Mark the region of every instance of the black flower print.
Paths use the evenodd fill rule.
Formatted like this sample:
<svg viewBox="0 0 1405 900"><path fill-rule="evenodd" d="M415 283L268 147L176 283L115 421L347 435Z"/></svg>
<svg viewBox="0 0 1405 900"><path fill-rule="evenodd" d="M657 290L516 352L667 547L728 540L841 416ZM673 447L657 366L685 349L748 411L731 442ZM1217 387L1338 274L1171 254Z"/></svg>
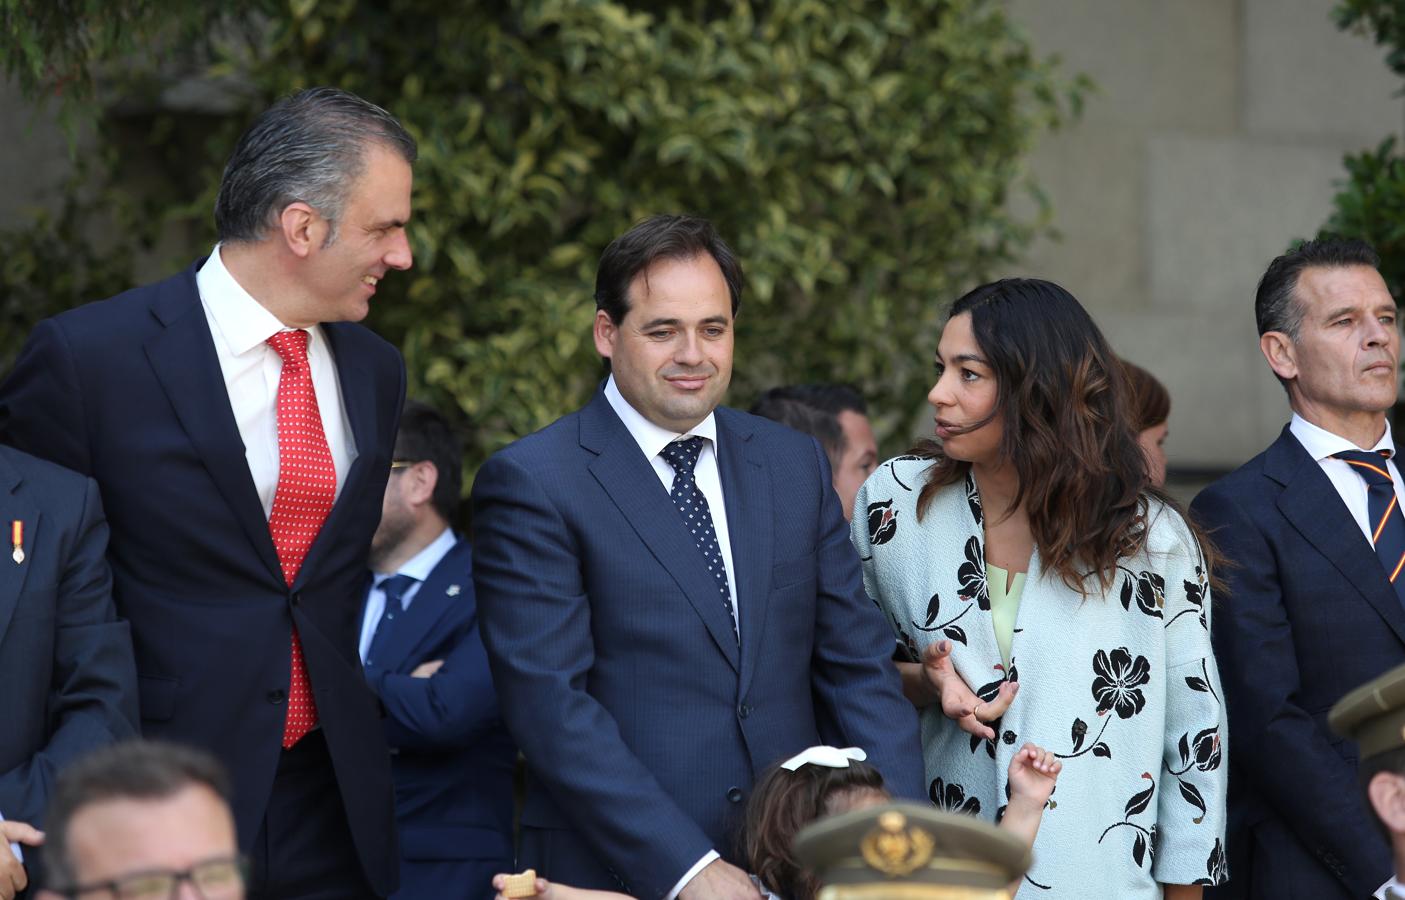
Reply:
<svg viewBox="0 0 1405 900"><path fill-rule="evenodd" d="M1192 743L1192 749L1195 767L1200 771L1207 772L1218 769L1221 762L1221 742L1218 727L1206 729L1198 733Z"/></svg>
<svg viewBox="0 0 1405 900"><path fill-rule="evenodd" d="M1197 565L1194 570L1194 579L1187 579L1183 581L1183 586L1190 608L1182 610L1166 623L1167 629L1176 621L1187 615L1197 615L1201 627L1208 630L1207 615L1205 607L1205 596L1208 585L1203 566Z"/></svg>
<svg viewBox="0 0 1405 900"><path fill-rule="evenodd" d="M1155 854L1154 845L1156 834L1154 825L1149 828L1136 824L1132 819L1146 811L1150 805L1156 790L1156 784L1150 773L1143 772L1140 777L1150 783L1146 787L1137 791L1129 798L1124 807L1124 819L1108 826L1099 838L1099 845L1114 829L1127 828L1133 832L1133 839L1130 850L1134 862L1139 868L1145 863L1149 867Z"/></svg>
<svg viewBox="0 0 1405 900"><path fill-rule="evenodd" d="M989 611L991 607L982 547L977 537L971 536L966 542L964 550L965 561L958 567L958 580L960 584L958 595L960 599L967 602L976 601L980 609Z"/></svg>
<svg viewBox="0 0 1405 900"><path fill-rule="evenodd" d="M973 477L968 471L965 481L965 487L966 499L976 526L983 526L983 510L981 500Z"/></svg>
<svg viewBox="0 0 1405 900"><path fill-rule="evenodd" d="M1220 885L1225 883L1227 879L1227 862L1221 840L1217 838L1207 860L1207 876L1197 880L1193 884L1200 885Z"/></svg>
<svg viewBox="0 0 1405 900"><path fill-rule="evenodd" d="M1134 573L1130 570L1120 567L1125 574L1120 593L1120 600L1124 608L1129 610L1134 599L1139 610L1147 615L1159 618L1163 617L1162 609L1165 603L1165 582L1163 577L1153 572L1145 571Z"/></svg>
<svg viewBox="0 0 1405 900"><path fill-rule="evenodd" d="M889 542L896 534L897 524L896 520L898 511L891 508L894 501L890 500L871 503L867 508L867 513L870 541L874 545L880 545Z"/></svg>
<svg viewBox="0 0 1405 900"><path fill-rule="evenodd" d="M1126 648L1118 648L1109 653L1100 649L1094 656L1093 667L1096 676L1091 686L1092 693L1097 702L1097 714L1101 716L1114 710L1120 718L1126 719L1142 711L1145 705L1145 698L1140 688L1150 682L1150 667L1147 658L1139 655L1134 659Z"/></svg>
<svg viewBox="0 0 1405 900"><path fill-rule="evenodd" d="M1012 731L1008 730L1001 731L1003 718L994 720L988 723L997 736L993 739L985 739L975 735L970 735L970 749L973 754L984 744L988 755L991 759L995 758L995 744L997 740L1007 745L1013 745L1017 739L1017 735ZM978 699L982 702L992 702L998 695L1001 685L1007 681L1018 682L1018 672L1013 657L1008 671L1001 663L994 666L994 670L1000 673L1000 677L978 688L975 692Z"/></svg>
<svg viewBox="0 0 1405 900"><path fill-rule="evenodd" d="M902 488L910 492L914 489L907 484L898 476L896 463L903 461L916 461L924 458L912 455L903 455L895 458L889 461L888 465L891 477Z"/></svg>
<svg viewBox="0 0 1405 900"><path fill-rule="evenodd" d="M945 811L973 815L979 815L981 808L979 800L975 797L966 797L964 787L957 783L947 784L939 777L932 781L929 787L929 796L934 805Z"/></svg>
<svg viewBox="0 0 1405 900"><path fill-rule="evenodd" d="M965 630L955 623L968 613L973 608L967 604L957 615L934 625L941 616L941 603L939 593L934 593L929 599L925 624L919 624L916 620L911 621L912 626L921 631L930 633L939 632L949 639L964 644L968 643Z"/></svg>

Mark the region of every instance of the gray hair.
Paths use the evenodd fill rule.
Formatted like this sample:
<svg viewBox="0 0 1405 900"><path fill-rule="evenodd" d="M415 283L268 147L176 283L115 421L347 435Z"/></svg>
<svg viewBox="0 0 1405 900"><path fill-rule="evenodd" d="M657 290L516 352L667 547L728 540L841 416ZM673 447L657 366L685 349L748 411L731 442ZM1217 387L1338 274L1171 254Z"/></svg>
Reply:
<svg viewBox="0 0 1405 900"><path fill-rule="evenodd" d="M393 115L349 92L337 88L320 87L307 89L281 100L260 115L239 140L225 169L215 207L215 224L220 242L258 242L276 225L284 209L293 202L307 203L329 222L330 230L325 244L334 242L350 189L364 171L366 147L373 141L400 155L410 165L417 159L417 143Z"/></svg>

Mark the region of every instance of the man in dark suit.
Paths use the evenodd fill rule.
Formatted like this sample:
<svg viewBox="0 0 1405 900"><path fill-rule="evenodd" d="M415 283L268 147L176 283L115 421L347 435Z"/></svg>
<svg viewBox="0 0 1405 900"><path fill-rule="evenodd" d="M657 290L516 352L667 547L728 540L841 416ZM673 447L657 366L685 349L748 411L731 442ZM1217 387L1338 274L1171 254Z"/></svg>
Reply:
<svg viewBox="0 0 1405 900"><path fill-rule="evenodd" d="M36 872L38 834L32 826L43 826L43 814L59 770L91 750L135 734L137 721L136 677L128 625L117 619L111 593L112 581L105 554L109 534L94 481L8 447L0 446L0 525L5 543L0 550L0 707L4 721L0 733L0 898L12 898L28 878L8 844L21 843L29 872Z"/></svg>
<svg viewBox="0 0 1405 900"><path fill-rule="evenodd" d="M144 734L191 743L214 752L231 772L240 845L253 858L252 897L351 897L389 894L396 884L393 800L387 751L377 704L365 684L356 650L358 601L363 592L369 541L378 521L404 387L404 367L397 350L354 322L364 317L382 276L412 264L406 234L415 144L390 114L342 90L310 89L280 102L261 115L240 140L226 168L215 210L220 243L209 256L178 276L46 319L35 330L0 395L0 428L6 441L96 478L113 528L109 552L118 611L132 623Z"/></svg>
<svg viewBox="0 0 1405 900"><path fill-rule="evenodd" d="M1259 898L1358 898L1371 896L1391 875L1391 857L1356 789L1357 747L1328 729L1327 712L1348 690L1405 661L1405 578L1399 575L1405 553L1405 519L1400 514L1401 483L1386 413L1395 402L1399 343L1395 304L1378 272L1376 254L1360 241L1312 241L1273 261L1257 288L1256 311L1261 351L1287 392L1294 418L1268 450L1197 496L1191 510L1232 564L1219 571L1229 587L1216 610L1214 637L1231 727L1230 883L1214 895Z"/></svg>
<svg viewBox="0 0 1405 900"><path fill-rule="evenodd" d="M718 406L731 377L734 318L743 284L739 263L708 222L689 216L657 216L639 224L606 248L597 273L594 341L613 374L586 407L492 456L475 479L475 576L484 634L505 718L528 762L520 863L567 884L623 890L642 898L758 897L739 860L734 831L749 789L761 769L816 743L861 746L897 795L922 796L922 771L914 717L890 663L892 635L864 591L824 454L815 440L769 421Z"/></svg>
<svg viewBox="0 0 1405 900"><path fill-rule="evenodd" d="M460 501L462 443L444 417L427 405L411 402L402 415L381 521L372 541L370 561L373 577L362 618L360 652L368 682L384 704L386 734L391 747L401 844L401 886L396 900L485 900L492 895L491 876L512 869L512 780L517 751L499 718L497 700L478 626L469 543L450 528Z"/></svg>

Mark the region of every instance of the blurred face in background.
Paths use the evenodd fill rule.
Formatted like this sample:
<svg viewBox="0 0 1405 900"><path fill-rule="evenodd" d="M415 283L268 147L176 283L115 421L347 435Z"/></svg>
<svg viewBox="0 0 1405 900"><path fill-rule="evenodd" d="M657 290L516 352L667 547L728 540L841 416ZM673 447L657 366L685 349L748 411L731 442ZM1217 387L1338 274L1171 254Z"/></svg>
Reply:
<svg viewBox="0 0 1405 900"><path fill-rule="evenodd" d="M1164 442L1168 434L1168 422L1163 422L1143 430L1139 434L1139 442L1147 461L1148 472L1154 487L1165 487L1167 461L1164 449Z"/></svg>
<svg viewBox="0 0 1405 900"><path fill-rule="evenodd" d="M877 446L870 422L866 415L852 410L842 410L837 417L844 439L843 451L838 460L834 461L832 477L834 487L840 499L845 520L850 519L858 490L877 465Z"/></svg>

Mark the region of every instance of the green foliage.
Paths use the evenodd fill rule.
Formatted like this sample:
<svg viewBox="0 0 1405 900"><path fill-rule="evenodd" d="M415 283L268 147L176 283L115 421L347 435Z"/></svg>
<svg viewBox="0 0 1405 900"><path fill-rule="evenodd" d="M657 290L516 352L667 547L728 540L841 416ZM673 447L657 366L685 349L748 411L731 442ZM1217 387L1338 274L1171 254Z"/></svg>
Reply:
<svg viewBox="0 0 1405 900"><path fill-rule="evenodd" d="M468 463L571 410L587 399L603 371L590 341L594 265L605 244L635 221L658 211L689 211L710 217L738 252L747 274L731 403L745 406L760 389L785 381L853 381L868 395L880 439L905 441L908 417L926 391L942 310L959 292L1015 256L1048 217L1040 194L1025 179L1020 160L1040 132L1076 112L1088 82L1059 75L1056 60L1041 59L992 0L785 0L729 3L688 0L633 5L595 0L526 0L446 3L441 0L258 0L240 5L240 20L209 44L207 73L247 87L244 112L207 123L171 164L198 176L194 199L149 186L143 197L147 235L176 227L200 248L222 156L252 113L287 91L314 84L338 84L380 103L401 117L420 141L411 232L416 266L383 282L369 323L405 350L414 395L463 408L481 429ZM64 286L49 281L31 291L36 315L111 292L81 277ZM71 222L36 249L25 235L0 236L0 259L76 241ZM131 205L111 199L131 160L116 160L94 202L109 211ZM1013 190L1030 190L1042 213L1032 221L1015 216L1009 202ZM122 84L152 84L152 73L128 68L111 93L123 97ZM157 116L151 130L171 129L171 119ZM52 279L44 265L22 276ZM0 290L20 285L7 274Z"/></svg>
<svg viewBox="0 0 1405 900"><path fill-rule="evenodd" d="M1405 296L1405 161L1395 137L1391 135L1372 148L1344 157L1345 177L1338 181L1331 214L1319 234L1362 238L1371 243L1382 258L1381 272L1398 305ZM1386 64L1398 75L1405 76L1405 3L1400 0L1340 0L1331 16L1339 28L1369 36L1379 45L1387 48Z"/></svg>

